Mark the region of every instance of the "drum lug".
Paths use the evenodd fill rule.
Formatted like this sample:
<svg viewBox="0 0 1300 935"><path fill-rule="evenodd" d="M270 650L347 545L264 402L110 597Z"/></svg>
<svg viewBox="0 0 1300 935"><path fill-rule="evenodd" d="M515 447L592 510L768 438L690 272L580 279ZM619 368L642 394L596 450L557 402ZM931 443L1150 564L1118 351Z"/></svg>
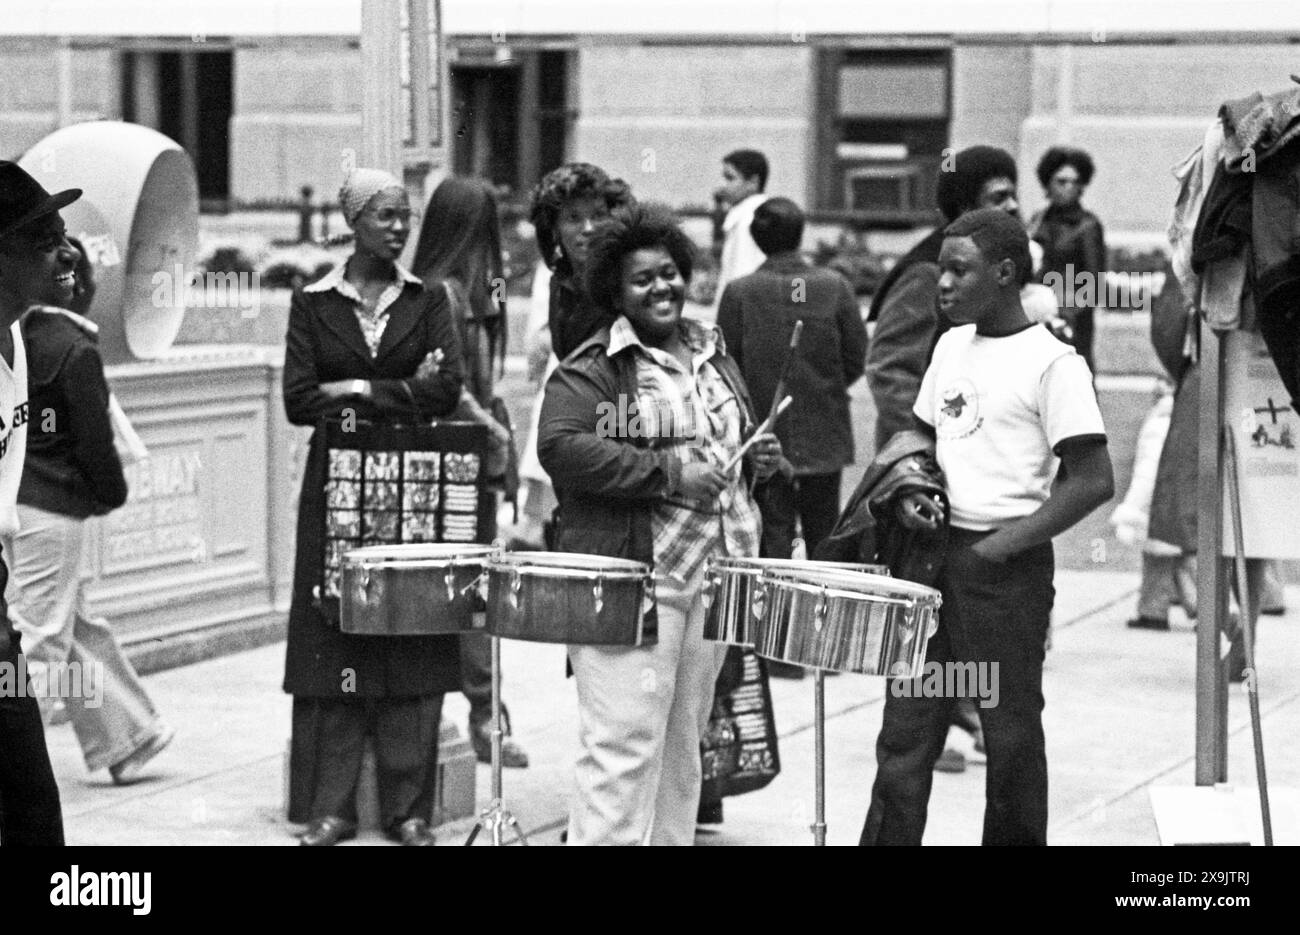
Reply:
<svg viewBox="0 0 1300 935"><path fill-rule="evenodd" d="M599 615L603 609L603 577L598 575L593 586L594 610L595 614Z"/></svg>
<svg viewBox="0 0 1300 935"><path fill-rule="evenodd" d="M448 603L454 601L455 597L455 582L454 575L455 567L454 563L449 563L445 572L444 581Z"/></svg>
<svg viewBox="0 0 1300 935"><path fill-rule="evenodd" d="M655 604L655 585L653 576L648 576L645 581L645 585L642 606L642 617L644 618L653 608Z"/></svg>
<svg viewBox="0 0 1300 935"><path fill-rule="evenodd" d="M712 574L706 574L705 581L701 596L704 611L707 613L711 608L715 596L715 592L720 583L720 579Z"/></svg>
<svg viewBox="0 0 1300 935"><path fill-rule="evenodd" d="M823 587L818 596L814 611L814 628L816 632L820 633L825 623L828 609L828 594L826 588Z"/></svg>
<svg viewBox="0 0 1300 935"><path fill-rule="evenodd" d="M512 609L518 610L519 606L519 595L522 585L521 573L519 568L516 565L511 571L510 589L509 600Z"/></svg>
<svg viewBox="0 0 1300 935"><path fill-rule="evenodd" d="M767 583L760 578L756 584L753 591L752 606L753 620L762 620L764 617L766 598Z"/></svg>

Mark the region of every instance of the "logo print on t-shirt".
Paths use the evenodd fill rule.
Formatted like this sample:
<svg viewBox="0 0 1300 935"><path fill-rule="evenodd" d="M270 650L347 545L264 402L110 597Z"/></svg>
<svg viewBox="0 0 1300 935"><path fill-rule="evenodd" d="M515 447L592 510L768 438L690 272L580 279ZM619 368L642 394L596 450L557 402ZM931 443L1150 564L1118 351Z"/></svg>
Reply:
<svg viewBox="0 0 1300 935"><path fill-rule="evenodd" d="M967 404L964 395L959 392L949 398L945 398L945 402L941 409L945 413L951 418L960 418L963 410Z"/></svg>
<svg viewBox="0 0 1300 935"><path fill-rule="evenodd" d="M941 391L937 417L936 429L939 435L948 439L961 438L973 433L982 423L980 416L980 393L969 379L959 378Z"/></svg>

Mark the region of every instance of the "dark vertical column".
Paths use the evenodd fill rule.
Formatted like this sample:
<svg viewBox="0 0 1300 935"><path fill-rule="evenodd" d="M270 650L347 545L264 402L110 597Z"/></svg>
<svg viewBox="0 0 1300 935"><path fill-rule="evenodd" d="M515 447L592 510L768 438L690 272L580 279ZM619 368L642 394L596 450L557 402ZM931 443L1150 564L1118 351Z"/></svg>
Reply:
<svg viewBox="0 0 1300 935"><path fill-rule="evenodd" d="M540 85L539 53L535 51L522 52L517 111L517 159L514 185L516 192L527 192L539 179L540 131L539 123Z"/></svg>

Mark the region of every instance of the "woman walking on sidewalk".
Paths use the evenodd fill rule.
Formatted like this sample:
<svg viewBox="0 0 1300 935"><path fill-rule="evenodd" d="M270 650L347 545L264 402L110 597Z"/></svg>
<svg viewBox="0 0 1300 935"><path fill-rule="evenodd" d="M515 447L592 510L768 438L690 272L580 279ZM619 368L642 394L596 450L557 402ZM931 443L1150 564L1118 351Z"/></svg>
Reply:
<svg viewBox="0 0 1300 935"><path fill-rule="evenodd" d="M89 261L79 244L68 240L64 248L69 266L75 264L71 285L57 279L20 322L28 357L30 425L26 460L18 495L19 530L6 546L11 563L9 604L47 720L53 711L57 687L80 684L80 691L62 699L90 771L107 768L115 784L126 784L138 779L144 766L170 743L175 732L162 720L105 619L89 616L85 603L82 555L89 517L107 514L127 502L128 491L110 417L110 395L97 345L97 327L85 317L96 291ZM61 674L65 666L75 667L66 681Z"/></svg>

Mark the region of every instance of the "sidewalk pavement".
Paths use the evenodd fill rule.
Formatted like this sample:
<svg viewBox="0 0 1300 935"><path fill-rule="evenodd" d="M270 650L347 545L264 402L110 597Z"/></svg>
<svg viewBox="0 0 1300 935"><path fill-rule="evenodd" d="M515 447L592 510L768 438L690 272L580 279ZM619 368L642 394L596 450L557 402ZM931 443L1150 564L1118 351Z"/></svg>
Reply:
<svg viewBox="0 0 1300 935"><path fill-rule="evenodd" d="M1113 571L1058 571L1054 636L1045 671L1045 721L1050 781L1050 844L1159 844L1149 791L1154 787L1194 785L1194 629L1179 616L1168 633L1127 630L1123 622L1133 611L1135 576ZM284 769L291 701L281 690L283 643L147 676L145 682L162 713L179 729L176 739L135 786L113 787L105 771L87 776L70 726L49 729L49 744L62 795L68 843L88 845L188 844L294 845L298 829L284 819ZM503 645L505 689L517 737L532 758L529 769L505 771L505 800L535 844L559 844L576 745L576 707L572 683L565 680L563 646L506 641ZM809 845L814 799L813 681L772 680L783 773L764 790L725 800L725 823L697 837L701 845ZM1290 588L1288 615L1260 619L1260 698L1276 843L1300 843L1300 814L1282 789L1300 789L1300 588ZM885 680L842 674L826 680L827 800L828 844L855 844L869 799ZM962 774L936 774L925 844L978 844L982 825L984 766L970 764ZM1235 685L1230 694L1229 779L1240 788L1255 786L1247 696ZM474 821L468 818L439 828L439 844L461 845ZM463 696L448 696L444 713L463 729L467 708ZM478 766L478 802L488 801L490 768ZM347 846L389 843L377 832L365 832Z"/></svg>

